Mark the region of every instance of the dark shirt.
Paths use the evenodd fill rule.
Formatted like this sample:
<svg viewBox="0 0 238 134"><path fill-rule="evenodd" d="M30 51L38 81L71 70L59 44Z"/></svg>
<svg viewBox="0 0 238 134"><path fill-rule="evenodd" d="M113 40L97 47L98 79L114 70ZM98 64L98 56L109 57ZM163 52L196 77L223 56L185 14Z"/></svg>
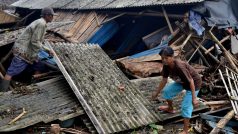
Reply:
<svg viewBox="0 0 238 134"><path fill-rule="evenodd" d="M174 81L179 82L183 85L184 89L188 90L192 90L190 88L190 80L192 79L194 80L195 90L197 90L201 88L202 81L201 78L194 68L191 66L186 62L178 60L174 60L174 63L175 65L173 69L169 68L169 66L164 64L162 72L162 76L165 78L171 77Z"/></svg>

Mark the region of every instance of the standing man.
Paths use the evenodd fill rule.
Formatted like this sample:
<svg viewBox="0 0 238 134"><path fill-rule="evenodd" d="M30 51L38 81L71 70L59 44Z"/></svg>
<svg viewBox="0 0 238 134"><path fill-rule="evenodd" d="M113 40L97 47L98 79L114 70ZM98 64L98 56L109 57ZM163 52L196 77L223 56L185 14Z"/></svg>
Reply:
<svg viewBox="0 0 238 134"><path fill-rule="evenodd" d="M19 37L16 41L13 47L13 52L14 56L5 76L3 80L1 80L0 85L0 92L3 91L8 91L8 88L11 80L13 76L20 74L28 65L32 65L31 66L35 72L35 73L39 73L42 69L42 63L38 61L38 52L43 49L47 51L50 54L52 54L51 51L42 45L45 33L46 33L47 23L52 21L53 20L54 12L52 8L43 8L41 12L41 18L37 20L36 20L26 27L24 31Z"/></svg>
<svg viewBox="0 0 238 134"><path fill-rule="evenodd" d="M202 82L201 78L194 68L187 63L179 60L174 59L173 54L174 56L174 50L170 47L168 46L163 48L159 54L161 55L163 64L163 69L162 74L163 78L159 85L158 89L152 93L152 99L155 100L158 95L163 88L162 97L167 100L168 105L166 106L160 106L159 109L163 111L171 113L175 113L174 109L173 108L173 103L172 99L185 88L186 92L181 105L181 113L184 119L184 125L183 132L180 134L188 134L189 126L189 119L190 119L192 115L193 107L195 107L199 105L199 103L197 99L197 95L201 86ZM173 80L175 81L171 83L166 86L165 86L168 80L169 75Z"/></svg>

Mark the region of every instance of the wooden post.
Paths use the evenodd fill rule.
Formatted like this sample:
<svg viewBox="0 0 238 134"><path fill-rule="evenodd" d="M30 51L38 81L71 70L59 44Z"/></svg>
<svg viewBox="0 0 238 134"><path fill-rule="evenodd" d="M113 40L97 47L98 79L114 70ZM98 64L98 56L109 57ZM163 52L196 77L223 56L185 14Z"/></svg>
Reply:
<svg viewBox="0 0 238 134"><path fill-rule="evenodd" d="M166 11L162 5L162 10L165 17L167 23L170 31L172 35L173 31L173 30L170 22L167 14Z"/></svg>
<svg viewBox="0 0 238 134"><path fill-rule="evenodd" d="M225 127L225 126L229 121L233 116L234 118L235 113L234 110L231 110L230 112L226 114L224 118L219 121L216 126L210 133L211 134L218 134L221 130L221 129Z"/></svg>

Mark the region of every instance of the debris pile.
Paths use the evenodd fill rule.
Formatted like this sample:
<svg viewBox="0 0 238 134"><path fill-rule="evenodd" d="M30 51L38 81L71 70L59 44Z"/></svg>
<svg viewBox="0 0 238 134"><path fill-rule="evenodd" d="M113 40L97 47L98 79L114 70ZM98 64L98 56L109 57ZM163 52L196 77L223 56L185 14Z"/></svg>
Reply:
<svg viewBox="0 0 238 134"><path fill-rule="evenodd" d="M198 97L201 104L193 110L191 132L200 133L237 133L238 115L238 38L237 7L233 7L238 1L229 0L228 4L223 0L215 1L193 0L186 2L175 2L171 0L164 3L157 1L155 5L147 4L140 6L141 2L119 4L118 0L113 1L103 6L101 2L94 1L90 3L74 0L70 2L64 2L45 0L42 4L21 0L12 5L16 7L16 15L12 15L1 9L0 14L0 76L2 80L13 57L11 49L14 43L27 25L35 19L40 13L38 9L47 5L57 9L58 16L55 17L53 22L48 24L44 45L53 49L56 54L53 58L44 51L39 52L38 56L46 67L46 71L36 74L28 70L13 78L9 92L0 92L0 132L25 132L34 133L33 131L59 134L60 132L71 133L116 133L120 132L127 133L134 131L140 133L166 133L177 132L181 121L180 104L184 96L184 92L175 97L174 105L176 112L172 115L158 110L158 107L167 102L159 96L155 101L151 101L151 94L158 86L163 68L163 63L159 52L166 46L170 46L174 51L175 58L185 61L194 67L202 78L202 85ZM176 127L174 132L167 126ZM217 7L224 9L221 13ZM123 5L123 8L117 8ZM86 10L80 10L79 7Z"/></svg>

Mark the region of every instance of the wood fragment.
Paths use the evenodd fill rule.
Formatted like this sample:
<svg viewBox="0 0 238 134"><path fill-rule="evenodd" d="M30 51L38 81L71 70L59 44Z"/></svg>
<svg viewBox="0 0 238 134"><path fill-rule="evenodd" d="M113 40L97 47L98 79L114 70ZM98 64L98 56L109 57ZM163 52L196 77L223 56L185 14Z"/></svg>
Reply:
<svg viewBox="0 0 238 134"><path fill-rule="evenodd" d="M70 128L61 128L61 131L64 132L74 134L79 134L83 133L83 132L76 129Z"/></svg>
<svg viewBox="0 0 238 134"><path fill-rule="evenodd" d="M231 103L227 100L222 100L218 101L214 101L204 102L205 105L216 105L227 104Z"/></svg>
<svg viewBox="0 0 238 134"><path fill-rule="evenodd" d="M7 124L10 125L17 121L18 120L22 117L27 113L25 110L25 108L23 108L23 112L11 121Z"/></svg>
<svg viewBox="0 0 238 134"><path fill-rule="evenodd" d="M221 130L221 129L225 127L225 126L229 121L233 116L234 118L235 113L234 110L231 110L230 112L226 114L224 118L219 121L216 126L210 133L211 134L218 134Z"/></svg>

